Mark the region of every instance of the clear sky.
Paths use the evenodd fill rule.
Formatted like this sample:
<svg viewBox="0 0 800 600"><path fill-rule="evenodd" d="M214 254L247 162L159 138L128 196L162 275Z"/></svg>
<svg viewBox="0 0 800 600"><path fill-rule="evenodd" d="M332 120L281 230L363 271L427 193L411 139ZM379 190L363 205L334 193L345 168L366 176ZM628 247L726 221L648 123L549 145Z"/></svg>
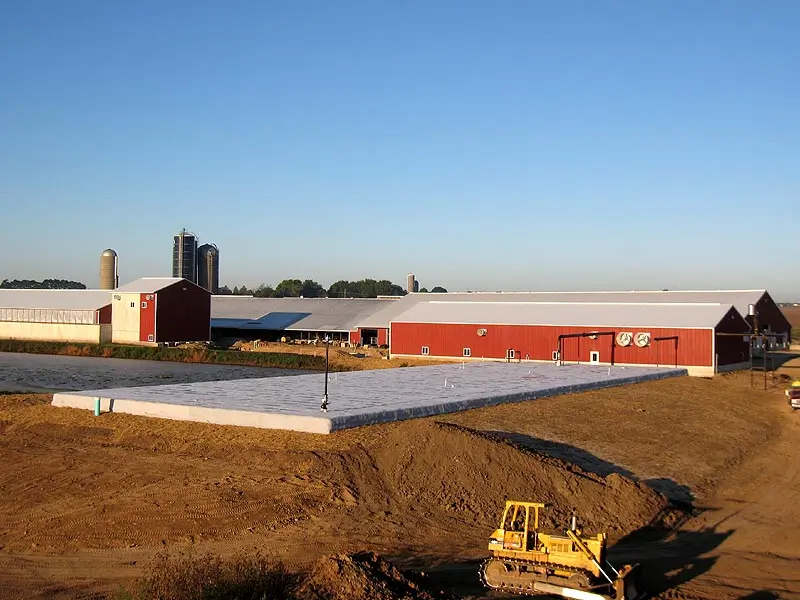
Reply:
<svg viewBox="0 0 800 600"><path fill-rule="evenodd" d="M253 286L292 277L315 279L326 286L338 279L387 278L402 286L409 271L425 286L443 285L451 290L768 288L777 300L800 300L800 2L792 0L591 0L209 1L3 0L0 13L0 278L71 278L97 286L100 252L109 246L119 251L121 282L147 275L170 275L172 236L184 227L220 247L221 284Z"/></svg>

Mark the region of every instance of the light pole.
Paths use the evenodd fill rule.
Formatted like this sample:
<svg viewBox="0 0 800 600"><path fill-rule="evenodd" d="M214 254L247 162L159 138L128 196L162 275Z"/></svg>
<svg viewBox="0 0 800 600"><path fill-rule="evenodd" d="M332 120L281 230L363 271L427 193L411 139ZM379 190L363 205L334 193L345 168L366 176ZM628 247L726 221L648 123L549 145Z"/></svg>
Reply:
<svg viewBox="0 0 800 600"><path fill-rule="evenodd" d="M327 412L328 402L328 385L329 363L329 338L327 334L324 339L325 345L325 376L324 393L322 402L320 407L320 411Z"/></svg>

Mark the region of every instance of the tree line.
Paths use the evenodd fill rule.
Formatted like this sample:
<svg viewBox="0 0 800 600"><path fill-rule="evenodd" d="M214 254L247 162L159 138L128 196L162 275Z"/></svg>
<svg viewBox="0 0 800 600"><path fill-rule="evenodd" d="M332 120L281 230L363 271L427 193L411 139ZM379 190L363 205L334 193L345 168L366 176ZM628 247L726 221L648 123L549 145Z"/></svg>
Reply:
<svg viewBox="0 0 800 600"><path fill-rule="evenodd" d="M245 286L236 286L231 290L228 286L224 286L219 289L218 293L222 295L238 295L268 298L296 297L313 298L375 298L379 296L402 296L408 294L404 288L387 280L364 279L357 281L351 281L341 280L334 283L327 289L315 281L309 279L302 281L298 279L286 279L274 286L263 284L254 289L250 289ZM431 293L447 293L446 289L439 285L430 290ZM428 292L427 288L421 288L419 292Z"/></svg>
<svg viewBox="0 0 800 600"><path fill-rule="evenodd" d="M41 281L31 280L12 280L4 279L0 284L0 289L86 289L86 285L80 282L62 279L45 279Z"/></svg>

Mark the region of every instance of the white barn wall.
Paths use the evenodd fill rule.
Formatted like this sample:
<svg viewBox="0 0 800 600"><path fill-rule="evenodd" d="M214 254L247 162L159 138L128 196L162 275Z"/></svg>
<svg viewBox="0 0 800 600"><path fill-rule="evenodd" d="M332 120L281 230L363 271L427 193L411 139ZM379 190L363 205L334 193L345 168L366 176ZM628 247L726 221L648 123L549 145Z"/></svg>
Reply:
<svg viewBox="0 0 800 600"><path fill-rule="evenodd" d="M110 325L95 325L52 323L10 322L0 322L0 339L10 339L32 341L51 341L99 343L103 340L104 327L106 336L109 336Z"/></svg>
<svg viewBox="0 0 800 600"><path fill-rule="evenodd" d="M112 301L112 341L115 343L139 343L140 333L140 310L139 306L140 294L135 293L121 294L114 294Z"/></svg>

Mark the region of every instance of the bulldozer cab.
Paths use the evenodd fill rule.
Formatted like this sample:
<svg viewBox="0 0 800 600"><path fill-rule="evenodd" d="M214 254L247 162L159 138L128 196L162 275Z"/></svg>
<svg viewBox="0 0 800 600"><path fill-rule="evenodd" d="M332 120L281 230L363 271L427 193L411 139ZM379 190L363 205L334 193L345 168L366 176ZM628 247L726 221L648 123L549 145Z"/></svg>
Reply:
<svg viewBox="0 0 800 600"><path fill-rule="evenodd" d="M536 547L536 535L539 525L539 510L547 506L542 503L507 501L500 524L500 528L503 532L503 549L518 552L525 552Z"/></svg>

